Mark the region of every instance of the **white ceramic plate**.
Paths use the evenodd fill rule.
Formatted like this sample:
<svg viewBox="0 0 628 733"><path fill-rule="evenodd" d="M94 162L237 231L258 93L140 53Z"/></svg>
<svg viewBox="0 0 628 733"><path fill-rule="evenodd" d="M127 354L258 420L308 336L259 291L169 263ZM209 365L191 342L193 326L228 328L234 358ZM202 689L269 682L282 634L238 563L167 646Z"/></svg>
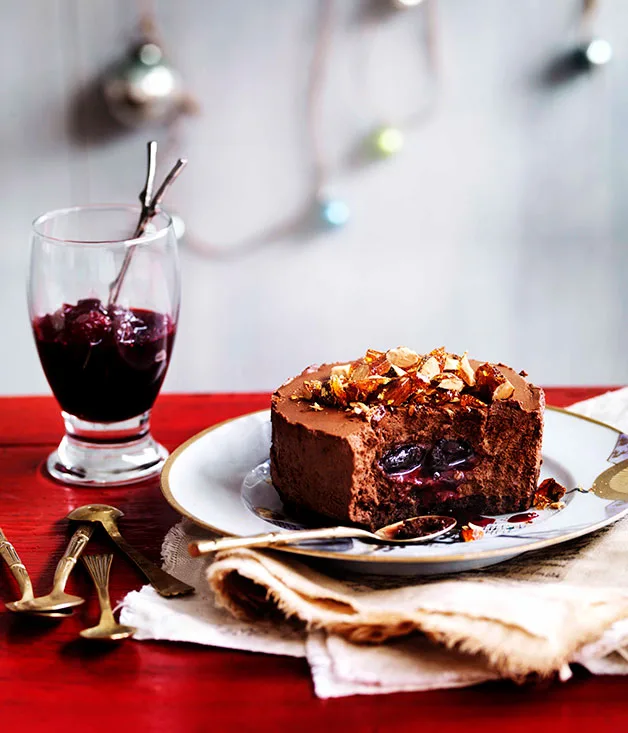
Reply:
<svg viewBox="0 0 628 733"><path fill-rule="evenodd" d="M423 544L396 546L371 544L356 540L323 541L277 548L281 550L350 565L352 570L382 574L429 574L458 572L482 567L506 560L522 553L560 543L590 533L624 516L628 511L628 438L609 426L562 410L548 408L546 412L541 479L551 476L568 489L564 509L535 511L539 515L528 522L513 522L509 516L496 517L495 523L488 526L482 539L466 543L451 535ZM183 444L169 457L162 474L162 490L168 502L184 516L220 535L247 535L303 526L285 510L268 476L270 429L269 411L262 411L225 422L200 433Z"/></svg>

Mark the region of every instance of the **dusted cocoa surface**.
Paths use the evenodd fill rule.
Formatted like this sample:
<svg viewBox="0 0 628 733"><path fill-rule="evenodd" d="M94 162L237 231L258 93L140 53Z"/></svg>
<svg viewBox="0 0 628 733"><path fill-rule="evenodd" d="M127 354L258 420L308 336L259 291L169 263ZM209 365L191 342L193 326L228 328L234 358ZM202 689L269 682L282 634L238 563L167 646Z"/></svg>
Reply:
<svg viewBox="0 0 628 733"><path fill-rule="evenodd" d="M327 378L333 364L308 369L282 386L272 397L273 444L271 451L271 478L284 501L303 510L325 516L335 522L352 522L374 529L418 514L472 512L496 514L520 511L530 508L537 483L540 466L544 400L544 392L501 363L498 368L515 388L511 397L480 407L469 407L454 403L442 405L419 405L412 416L406 406L386 410L382 418L371 422L338 408L326 406L316 411L307 401L290 399L292 395L300 394L304 380ZM393 447L406 443L432 444L440 438L464 440L471 445L475 454L474 465L465 470L463 480L455 488L455 492L426 489L385 474L378 463L382 455ZM474 369L481 363L470 361Z"/></svg>

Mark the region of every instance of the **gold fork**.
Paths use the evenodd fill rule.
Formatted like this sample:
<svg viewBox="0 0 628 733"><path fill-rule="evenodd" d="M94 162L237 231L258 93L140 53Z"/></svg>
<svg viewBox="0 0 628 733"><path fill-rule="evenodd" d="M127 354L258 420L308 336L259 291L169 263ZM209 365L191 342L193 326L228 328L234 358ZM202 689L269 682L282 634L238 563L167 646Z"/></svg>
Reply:
<svg viewBox="0 0 628 733"><path fill-rule="evenodd" d="M136 631L135 627L125 626L117 623L112 612L108 587L110 574L110 570L113 559L112 553L104 555L93 555L83 556L82 560L93 580L96 587L101 611L99 623L95 626L82 630L79 634L84 638L102 640L121 640L132 636Z"/></svg>

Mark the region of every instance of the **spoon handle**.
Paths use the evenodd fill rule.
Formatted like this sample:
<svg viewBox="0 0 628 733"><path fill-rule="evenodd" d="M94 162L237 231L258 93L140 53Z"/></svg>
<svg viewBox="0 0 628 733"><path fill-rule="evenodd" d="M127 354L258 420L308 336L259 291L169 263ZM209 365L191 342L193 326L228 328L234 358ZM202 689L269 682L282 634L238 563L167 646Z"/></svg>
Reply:
<svg viewBox="0 0 628 733"><path fill-rule="evenodd" d="M105 530L118 547L135 565L159 594L165 597L183 595L194 592L194 587L184 583L160 568L127 542L113 523L103 522Z"/></svg>
<svg viewBox="0 0 628 733"><path fill-rule="evenodd" d="M91 537L93 530L92 525L84 524L77 529L70 540L66 549L56 568L53 583L53 590L63 592L70 574L83 550Z"/></svg>
<svg viewBox="0 0 628 733"><path fill-rule="evenodd" d="M264 547L312 540L327 539L352 538L364 536L372 538L371 532L353 527L336 526L318 529L283 531L245 537L226 537L213 540L202 540L191 542L188 546L189 554L194 557L222 550L255 547Z"/></svg>
<svg viewBox="0 0 628 733"><path fill-rule="evenodd" d="M32 584L28 573L17 552L12 544L8 540L0 527L0 555L4 560L11 571L18 584L23 600L27 600L33 597L33 593Z"/></svg>

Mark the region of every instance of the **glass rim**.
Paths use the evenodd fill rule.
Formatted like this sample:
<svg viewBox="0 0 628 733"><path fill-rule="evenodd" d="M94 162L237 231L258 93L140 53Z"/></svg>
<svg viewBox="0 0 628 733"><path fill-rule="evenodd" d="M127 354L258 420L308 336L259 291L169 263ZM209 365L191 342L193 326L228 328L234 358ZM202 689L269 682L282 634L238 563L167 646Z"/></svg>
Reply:
<svg viewBox="0 0 628 733"><path fill-rule="evenodd" d="M134 238L94 240L62 238L47 234L41 228L43 224L56 218L79 212L92 210L97 211L113 210L133 212L139 215L141 209L140 205L107 203L103 204L91 204L79 205L52 210L40 215L33 220L31 224L32 231L39 237L48 241L60 244L90 247L96 245L118 245L122 246L147 244L154 241L162 236L169 230L173 230L172 218L163 208L158 208L156 214L165 217L166 223L156 231Z"/></svg>

